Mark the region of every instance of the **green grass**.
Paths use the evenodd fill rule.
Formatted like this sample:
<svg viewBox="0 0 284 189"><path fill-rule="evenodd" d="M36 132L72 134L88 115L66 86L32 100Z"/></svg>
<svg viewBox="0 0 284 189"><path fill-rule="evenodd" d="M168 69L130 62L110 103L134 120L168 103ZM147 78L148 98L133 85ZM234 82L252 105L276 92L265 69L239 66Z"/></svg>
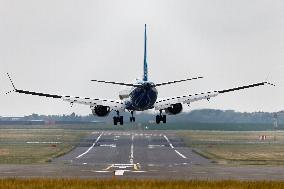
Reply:
<svg viewBox="0 0 284 189"><path fill-rule="evenodd" d="M208 123L188 122L178 122L176 123L171 122L164 124L160 124L158 125L155 123L150 124L144 123L148 128L150 130L202 130L207 131L205 130L225 131L258 131L273 130L273 124L266 124L246 123ZM284 126L283 124L278 126L278 128L283 130ZM172 116L168 116L169 121L171 117Z"/></svg>
<svg viewBox="0 0 284 189"><path fill-rule="evenodd" d="M57 157L68 152L74 148L79 142L88 132L86 131L75 130L57 129L0 129L0 164L19 164L42 163L49 162L52 158ZM57 144L52 144L48 142L61 142ZM27 143L29 142L40 142L38 143Z"/></svg>
<svg viewBox="0 0 284 189"><path fill-rule="evenodd" d="M240 132L202 131L182 131L177 134L183 138L187 146L193 147L197 153L213 160L220 163L227 164L227 163L234 164L254 164L273 165L277 164L280 165L284 165L284 150L283 146L284 142L284 132L282 131L272 132L274 131L262 131L248 132L244 131ZM260 141L258 137L262 135L267 135L267 141Z"/></svg>
<svg viewBox="0 0 284 189"><path fill-rule="evenodd" d="M108 189L112 188L119 189L210 189L266 189L270 188L277 189L284 189L284 182L282 181L223 181L200 181L196 180L188 181L178 181L138 180L91 180L69 179L2 179L0 182L0 188L7 189L66 189L64 188L73 189Z"/></svg>
<svg viewBox="0 0 284 189"><path fill-rule="evenodd" d="M0 125L0 128L5 129L13 128L18 129L26 128L33 129L42 128L49 129L53 128L58 129L87 130L146 130L202 130L207 131L205 130L226 131L258 131L273 130L273 124L265 124L243 123L209 123L187 122L185 123L181 122L169 122L165 124L160 124L158 125L154 122L149 123L147 122L140 122L139 119L139 115L136 117L138 118L137 122L133 123L127 123L128 118L126 115L125 120L124 126L118 125L113 125L112 122L107 123L77 124L70 124L48 125ZM278 126L279 130L284 129L284 124ZM171 117L168 117L169 121L170 121Z"/></svg>
<svg viewBox="0 0 284 189"><path fill-rule="evenodd" d="M57 157L68 152L74 148L79 142L83 138L92 131L97 130L143 130L147 124L133 124L127 124L123 126L115 126L107 124L66 125L30 125L0 126L0 163L15 163L19 164L40 163L49 162L52 158ZM278 131L276 137L276 143L274 140L274 131L225 131L184 131L176 131L184 140L187 145L196 149L199 153L220 163L256 164L284 164L284 132ZM28 141L34 141L45 142L56 141L61 143L54 146L50 144L27 144ZM155 125L156 129L163 129L174 126L170 124ZM262 142L257 139L261 135L267 135L267 142ZM181 128L185 125L176 124L176 128ZM227 127L227 125L221 124L221 126ZM205 124L206 127L211 124Z"/></svg>
<svg viewBox="0 0 284 189"><path fill-rule="evenodd" d="M122 130L141 129L141 125L137 124L133 129L132 124L127 124L123 126L115 126L108 124L97 123L93 124L81 124L63 125L0 125L0 164L22 164L43 163L50 162L52 158L60 156L70 151L79 144L80 140L81 140L88 134L93 131L108 130ZM61 143L55 145L41 142L60 142ZM39 142L41 143L35 143L26 143L29 142Z"/></svg>

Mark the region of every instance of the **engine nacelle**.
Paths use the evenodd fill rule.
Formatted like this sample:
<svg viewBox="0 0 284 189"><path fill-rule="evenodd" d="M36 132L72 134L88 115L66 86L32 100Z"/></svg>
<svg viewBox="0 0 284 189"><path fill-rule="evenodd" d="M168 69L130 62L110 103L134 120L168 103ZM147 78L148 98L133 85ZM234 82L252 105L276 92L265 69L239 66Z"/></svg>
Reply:
<svg viewBox="0 0 284 189"><path fill-rule="evenodd" d="M166 113L168 114L172 114L173 115L177 114L181 112L183 108L181 103L179 103L171 105L171 107L169 107L166 109L165 110Z"/></svg>
<svg viewBox="0 0 284 189"><path fill-rule="evenodd" d="M130 90L124 90L119 92L119 96L120 100L122 100L126 98L129 98L130 92Z"/></svg>
<svg viewBox="0 0 284 189"><path fill-rule="evenodd" d="M96 105L93 109L92 107L92 111L93 115L101 117L107 116L110 112L110 107L106 106L102 106L101 105L97 106Z"/></svg>

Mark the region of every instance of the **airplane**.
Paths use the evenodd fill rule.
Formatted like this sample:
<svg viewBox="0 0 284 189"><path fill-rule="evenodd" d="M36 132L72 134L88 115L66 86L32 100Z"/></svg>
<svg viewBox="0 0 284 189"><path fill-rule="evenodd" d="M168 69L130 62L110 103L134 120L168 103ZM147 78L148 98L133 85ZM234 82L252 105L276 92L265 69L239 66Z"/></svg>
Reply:
<svg viewBox="0 0 284 189"><path fill-rule="evenodd" d="M171 115L175 115L182 112L184 104L189 104L193 102L206 99L208 100L221 94L254 87L261 86L266 84L276 86L266 81L243 86L222 90L201 93L199 94L189 94L182 96L177 96L157 99L158 95L157 87L173 84L181 82L199 79L204 77L196 77L160 83L155 83L148 80L147 50L147 29L145 23L144 36L144 68L142 80L138 80L134 83L115 82L111 81L91 80L92 81L102 83L125 86L131 88L119 92L119 99L115 100L108 99L90 98L75 97L69 96L49 94L19 89L16 88L8 72L7 75L11 83L14 92L23 94L47 97L50 98L61 99L68 102L72 105L75 103L80 104L89 105L93 115L96 116L103 117L108 116L111 111L115 111L117 115L113 117L113 124L117 126L118 122L122 126L124 122L123 116L120 115L120 112L127 111L131 112L130 122L135 122L134 111L142 111L152 109L156 109L159 113L156 117L156 124L167 122L166 114ZM162 114L164 110L165 114Z"/></svg>

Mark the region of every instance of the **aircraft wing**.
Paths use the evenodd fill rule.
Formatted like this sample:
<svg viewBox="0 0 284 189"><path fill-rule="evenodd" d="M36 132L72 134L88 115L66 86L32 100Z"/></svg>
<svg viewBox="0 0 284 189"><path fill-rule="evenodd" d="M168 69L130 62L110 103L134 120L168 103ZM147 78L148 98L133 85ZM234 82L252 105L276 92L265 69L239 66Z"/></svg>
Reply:
<svg viewBox="0 0 284 189"><path fill-rule="evenodd" d="M13 89L14 92L24 94L30 95L39 96L50 98L61 99L64 101L66 101L72 104L75 103L87 105L92 106L97 106L99 105L104 106L108 106L113 110L124 110L125 108L125 104L123 101L117 100L100 99L96 98L90 98L76 97L60 95L49 94L47 93L35 92L26 90L18 89L15 86L11 78L7 72L7 75L12 85Z"/></svg>
<svg viewBox="0 0 284 189"><path fill-rule="evenodd" d="M249 85L239 87L223 90L216 91L203 93L197 94L188 95L172 97L168 98L158 99L154 105L154 107L156 110L160 110L165 109L172 106L174 104L180 103L183 104L188 104L192 102L206 99L209 100L210 98L218 96L220 94L224 93L231 92L248 88L260 86L268 84L274 86L273 84L266 82L259 82L261 83L257 83Z"/></svg>
<svg viewBox="0 0 284 189"><path fill-rule="evenodd" d="M108 106L113 110L124 110L125 108L125 103L121 101L117 100L104 99L90 98L76 97L60 95L56 95L44 93L35 92L31 91L16 89L15 87L14 91L18 93L32 95L37 96L41 96L51 98L61 99L64 101L66 101L73 104L74 103L92 106L96 106L99 105L104 106Z"/></svg>

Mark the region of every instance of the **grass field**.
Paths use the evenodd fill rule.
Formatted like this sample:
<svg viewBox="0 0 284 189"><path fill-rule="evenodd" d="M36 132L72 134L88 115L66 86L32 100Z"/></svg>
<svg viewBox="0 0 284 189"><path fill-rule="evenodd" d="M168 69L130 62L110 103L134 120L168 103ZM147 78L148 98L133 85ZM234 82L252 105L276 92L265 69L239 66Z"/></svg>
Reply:
<svg viewBox="0 0 284 189"><path fill-rule="evenodd" d="M0 163L20 164L39 163L49 162L51 158L59 156L69 151L77 145L82 137L83 137L89 132L85 130L78 130L58 129L54 128L48 129L32 128L34 129L21 128L23 129L0 129Z"/></svg>
<svg viewBox="0 0 284 189"><path fill-rule="evenodd" d="M274 164L279 164L284 165L284 131L279 131L275 132L271 131L194 131L185 130L181 131L176 131L185 141L187 145L195 148L197 152L220 163L255 164L262 164L267 165ZM82 138L92 131L104 129L115 129L112 125L95 124L91 125L84 125L32 125L0 126L0 163L16 163L20 164L39 163L49 162L53 158L68 152L78 144ZM133 129L142 130L144 129L143 125L137 125L131 128L132 125L128 124L122 127L115 127L120 130L129 130ZM262 135L267 135L267 141L260 141L258 137ZM276 141L273 135L276 134Z"/></svg>
<svg viewBox="0 0 284 189"><path fill-rule="evenodd" d="M17 188L26 189L62 189L66 188L71 189L108 189L112 188L119 189L177 189L242 189L283 189L284 187L284 182L272 181L166 181L144 180L91 180L69 179L2 179L0 182L0 188L11 189L19 189Z"/></svg>
<svg viewBox="0 0 284 189"><path fill-rule="evenodd" d="M247 123L207 123L189 122L179 123L181 122L173 123L170 122L165 124L160 124L158 125L154 123L155 124L146 124L149 130L202 130L206 131L210 130L219 131L258 131L273 130L274 127L272 123L270 124ZM278 128L283 130L284 129L284 125L279 123ZM171 117L168 118L171 119Z"/></svg>
<svg viewBox="0 0 284 189"><path fill-rule="evenodd" d="M184 140L187 145L195 148L198 153L209 158L214 160L217 162L227 164L227 163L250 164L262 164L266 165L275 164L284 164L284 131L278 131L277 132L271 131L244 131L238 132L204 131L181 131L177 133L179 134ZM267 139L264 141L260 141L258 137L262 135L266 135Z"/></svg>
<svg viewBox="0 0 284 189"><path fill-rule="evenodd" d="M66 124L62 125L0 125L0 164L21 164L40 163L44 163L49 162L52 158L57 157L66 153L73 149L86 135L93 131L98 130L120 130L143 129L141 125L137 124L137 125L126 124L125 126L114 126L110 124L94 123L96 124L74 124L70 125Z"/></svg>

